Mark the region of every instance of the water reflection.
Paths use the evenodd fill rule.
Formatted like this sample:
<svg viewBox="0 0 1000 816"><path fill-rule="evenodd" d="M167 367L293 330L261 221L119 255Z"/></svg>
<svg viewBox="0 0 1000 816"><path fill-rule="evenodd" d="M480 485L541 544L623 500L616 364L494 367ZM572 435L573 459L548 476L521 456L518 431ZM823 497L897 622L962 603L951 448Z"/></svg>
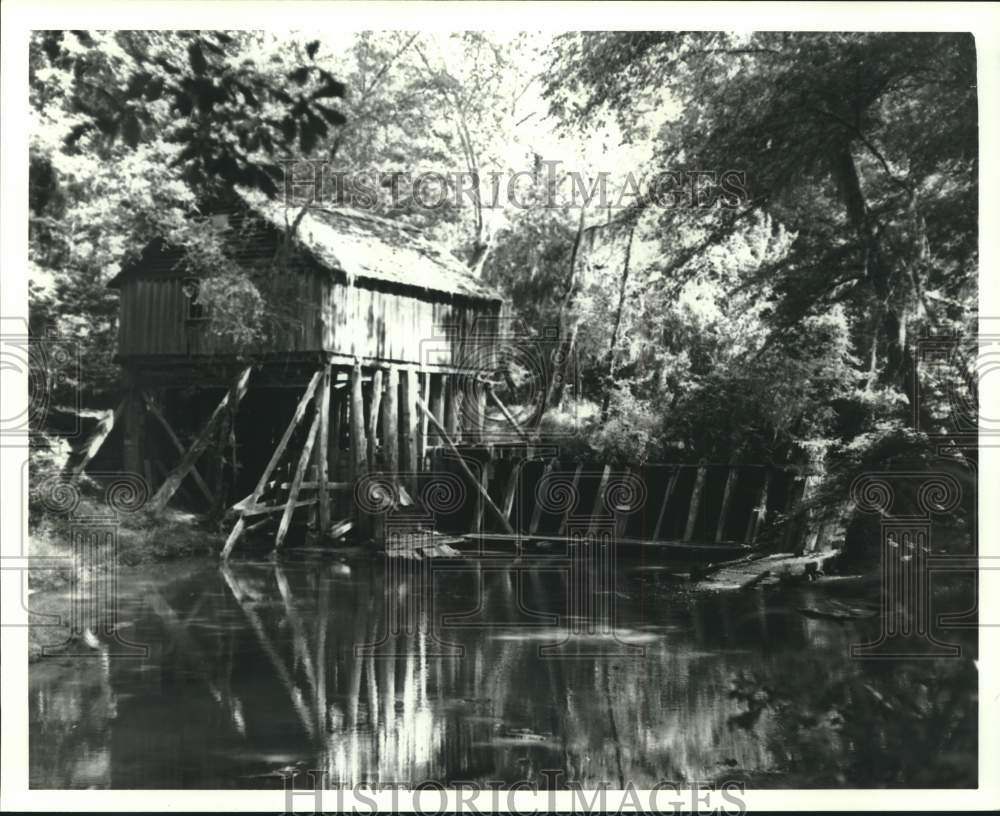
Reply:
<svg viewBox="0 0 1000 816"><path fill-rule="evenodd" d="M172 580L135 578L119 602L130 640L151 646L147 659L45 659L31 667L31 784L36 787L202 788L280 787L289 771L323 770L331 784L529 780L544 788L555 773L589 787L604 781L614 787L747 776L757 785L913 784L928 768L885 757L884 746L914 740L912 723L922 723L928 738L942 706L906 713L891 710L898 695L935 694L935 679L957 672L969 687L948 697L955 743L939 785L975 779L975 676L966 662L877 665L847 659L849 644L870 638L873 621L849 625L805 618L796 611L804 593L699 593L642 564L622 564L605 598L585 608L565 570L511 563L401 562L392 564L311 562L188 565ZM864 777L873 762L887 773Z"/></svg>

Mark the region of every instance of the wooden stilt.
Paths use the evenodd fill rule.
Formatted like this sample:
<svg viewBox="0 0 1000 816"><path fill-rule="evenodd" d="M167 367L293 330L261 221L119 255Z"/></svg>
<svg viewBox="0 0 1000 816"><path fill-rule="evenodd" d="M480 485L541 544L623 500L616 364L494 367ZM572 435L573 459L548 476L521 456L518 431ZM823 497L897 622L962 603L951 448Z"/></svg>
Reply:
<svg viewBox="0 0 1000 816"><path fill-rule="evenodd" d="M419 425L417 452L417 470L422 472L425 468L425 464L424 460L427 448L428 424L427 415L421 415ZM419 377L421 392L421 397L425 405L430 405L430 372L420 373Z"/></svg>
<svg viewBox="0 0 1000 816"><path fill-rule="evenodd" d="M693 535L699 509L700 509L701 499L707 474L707 468L702 464L698 469L692 493L684 534L683 541L690 541Z"/></svg>
<svg viewBox="0 0 1000 816"><path fill-rule="evenodd" d="M168 476L150 502L150 510L155 514L161 513L184 478L190 471L197 459L208 445L215 426L225 411L230 399L240 400L246 391L252 368L248 366L237 377L232 388L228 391L214 411L202 432L184 456L181 461Z"/></svg>
<svg viewBox="0 0 1000 816"><path fill-rule="evenodd" d="M620 539L625 536L628 517L626 513L616 508L611 508L615 518L615 532L616 538ZM632 472L630 467L626 466L624 473L627 479Z"/></svg>
<svg viewBox="0 0 1000 816"><path fill-rule="evenodd" d="M367 473L367 446L365 436L365 424L362 385L362 374L360 363L356 362L351 373L350 436L350 445L351 455L350 459L351 473L350 480L356 484ZM368 520L359 504L355 501L356 527L361 538L367 537L369 531Z"/></svg>
<svg viewBox="0 0 1000 816"><path fill-rule="evenodd" d="M319 519L320 535L325 535L329 528L330 522L329 471L328 473L331 372L330 366L324 366L323 373L316 398L319 418L319 435L315 459L318 482Z"/></svg>
<svg viewBox="0 0 1000 816"><path fill-rule="evenodd" d="M674 492L680 473L680 467L675 466L671 470L668 480L652 537L654 541L661 539L663 527L665 522L668 504Z"/></svg>
<svg viewBox="0 0 1000 816"><path fill-rule="evenodd" d="M479 477L479 488L477 498L476 511L472 529L479 532L484 532L483 524L485 509L485 499L488 495L488 490L492 467L492 462L488 460L481 463L481 467Z"/></svg>
<svg viewBox="0 0 1000 816"><path fill-rule="evenodd" d="M601 478L595 500L594 507L591 514L588 534L596 534L596 524L599 517L603 515L601 511L604 503L604 499L611 471L611 464L606 464L603 469Z"/></svg>
<svg viewBox="0 0 1000 816"><path fill-rule="evenodd" d="M313 448L321 421L321 411L316 411L307 438L299 459L290 489L289 495L275 539L274 549L275 553L281 548L290 526L306 469L311 458Z"/></svg>
<svg viewBox="0 0 1000 816"><path fill-rule="evenodd" d="M428 376L430 380L430 390L428 403L431 412L437 419L440 425L445 423L444 399L447 375L442 375L430 374ZM435 446L440 444L440 439L436 432L432 432L428 435L427 442L427 446Z"/></svg>
<svg viewBox="0 0 1000 816"><path fill-rule="evenodd" d="M416 405L420 398L417 392L417 375L413 369L406 369L401 373L400 404L401 443L400 460L401 471L407 474L406 486L411 495L416 495L417 489L416 471L418 467L417 456L417 437L419 433L420 417L417 410Z"/></svg>
<svg viewBox="0 0 1000 816"><path fill-rule="evenodd" d="M518 479L521 469L517 463L513 463L511 467L505 487L502 509L503 513L510 523L513 510L513 505L515 499Z"/></svg>
<svg viewBox="0 0 1000 816"><path fill-rule="evenodd" d="M497 520L504 531L511 534L516 534L507 518L481 485L479 481L472 472L461 453L446 432L419 397L416 397L417 408L427 414L430 423L442 437L445 444L457 459L460 468L468 480L482 497L487 507Z"/></svg>
<svg viewBox="0 0 1000 816"><path fill-rule="evenodd" d="M738 472L735 463L730 463L727 474L717 525L715 536L715 542L720 544L723 540L724 534L735 484Z"/></svg>
<svg viewBox="0 0 1000 816"><path fill-rule="evenodd" d="M530 437L524 429L519 424L506 406L495 393L492 387L488 387L486 393L490 400L498 407L505 418L525 444L531 445L532 441Z"/></svg>
<svg viewBox="0 0 1000 816"><path fill-rule="evenodd" d="M163 413L159 409L148 393L143 393L144 400L148 413L160 424L171 443L182 457L186 450ZM191 468L191 477L211 507L215 506L215 498L196 466Z"/></svg>
<svg viewBox="0 0 1000 816"><path fill-rule="evenodd" d="M536 500L531 517L529 528L529 535L533 536L537 533L542 513L542 502ZM544 482L555 469L558 463L558 459L554 456L546 465L540 478L540 484Z"/></svg>
<svg viewBox="0 0 1000 816"><path fill-rule="evenodd" d="M78 451L80 458L70 467L72 459L68 459L64 473L70 481L76 480L84 471L86 467L98 452L125 410L130 396L125 396L113 410L107 412Z"/></svg>
<svg viewBox="0 0 1000 816"><path fill-rule="evenodd" d="M756 501L750 515L745 537L745 543L753 544L759 531L766 521L770 486L772 478L772 470L766 467L763 481L758 492Z"/></svg>
<svg viewBox="0 0 1000 816"><path fill-rule="evenodd" d="M323 376L323 371L317 371L313 376L297 406L290 422L283 434L254 490L246 500L247 506L253 508L265 490L272 472L280 460L295 430L301 421L309 404L312 400L318 386ZM226 560L243 533L245 528L244 519L242 513L229 535L221 553L221 559Z"/></svg>
<svg viewBox="0 0 1000 816"><path fill-rule="evenodd" d="M379 418L383 396L383 373L382 369L376 369L372 377L371 394L367 438L367 457L369 470L377 470L376 453L378 448L379 424ZM385 443L383 438L383 447Z"/></svg>
<svg viewBox="0 0 1000 816"><path fill-rule="evenodd" d="M124 437L123 464L126 471L142 475L143 445L145 434L145 413L143 404L138 390L133 386L130 390L126 399L124 422Z"/></svg>
<svg viewBox="0 0 1000 816"><path fill-rule="evenodd" d="M445 404L445 421L444 426L448 435L455 444L461 440L462 428L461 416L463 393L463 378L458 375L453 375L449 380Z"/></svg>
<svg viewBox="0 0 1000 816"><path fill-rule="evenodd" d="M566 508L561 521L558 533L561 536L565 534L570 518L577 502L575 501ZM572 483L571 493L578 498L579 496L579 484L583 468L583 464L578 464L574 472Z"/></svg>
<svg viewBox="0 0 1000 816"><path fill-rule="evenodd" d="M398 411L399 393L399 372L395 366L390 366L387 373L382 421L382 441L384 456L385 469L391 480L395 483L399 472L399 440L400 432Z"/></svg>

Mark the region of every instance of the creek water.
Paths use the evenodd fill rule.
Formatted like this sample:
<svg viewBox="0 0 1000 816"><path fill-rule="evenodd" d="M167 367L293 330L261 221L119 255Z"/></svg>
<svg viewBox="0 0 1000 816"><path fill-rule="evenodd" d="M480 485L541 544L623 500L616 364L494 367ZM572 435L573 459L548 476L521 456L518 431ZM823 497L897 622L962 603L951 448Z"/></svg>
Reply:
<svg viewBox="0 0 1000 816"><path fill-rule="evenodd" d="M858 660L849 657L850 646L877 638L880 618L840 621L806 616L800 610L828 591L811 585L744 591L698 591L652 562L580 565L564 560L340 561L302 555L275 563L182 561L119 575L115 634L84 655L51 654L30 665L30 784L38 788L280 788L290 772L322 771L329 784L526 781L544 788L573 781L587 787L737 779L755 787L976 785L976 679L974 630L952 630L945 639L962 643L961 658ZM966 586L952 608L967 606Z"/></svg>

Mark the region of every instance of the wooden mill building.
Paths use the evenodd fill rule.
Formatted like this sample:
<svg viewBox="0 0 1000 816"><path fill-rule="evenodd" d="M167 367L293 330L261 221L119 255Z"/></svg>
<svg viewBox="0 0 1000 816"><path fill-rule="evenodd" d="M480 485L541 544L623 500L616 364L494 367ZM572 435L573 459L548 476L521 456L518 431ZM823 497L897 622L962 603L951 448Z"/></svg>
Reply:
<svg viewBox="0 0 1000 816"><path fill-rule="evenodd" d="M349 527L353 484L370 470L399 475L404 495L425 465L425 443L438 430L451 441L475 441L482 417L482 375L494 365L496 324L502 305L499 294L474 277L462 262L400 223L352 210L290 207L257 194L240 192L205 218L204 225L220 234L227 260L259 291L267 318L253 342L217 330L211 304L201 302L203 282L186 264L183 250L155 240L108 284L120 292L118 361L123 370L127 394L111 422L123 426L124 469L145 475L152 487L149 508L160 513L180 490L219 513L233 505L239 516L225 550L226 556L244 531L280 517L275 544L280 547L299 508L306 507L322 533Z"/></svg>

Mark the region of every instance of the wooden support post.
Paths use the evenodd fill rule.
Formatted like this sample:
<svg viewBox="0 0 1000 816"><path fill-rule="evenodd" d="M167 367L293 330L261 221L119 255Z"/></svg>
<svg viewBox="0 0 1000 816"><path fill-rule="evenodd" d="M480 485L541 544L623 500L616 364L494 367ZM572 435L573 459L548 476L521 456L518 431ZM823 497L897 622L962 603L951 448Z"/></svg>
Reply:
<svg viewBox="0 0 1000 816"><path fill-rule="evenodd" d="M77 454L81 457L71 466L72 457L67 461L64 473L70 481L74 481L82 474L86 467L98 452L116 424L120 419L129 400L129 396L125 396L119 403L113 411L109 411L105 414L82 446L78 449Z"/></svg>
<svg viewBox="0 0 1000 816"><path fill-rule="evenodd" d="M755 504L751 511L745 537L745 543L753 545L758 533L766 521L770 486L772 478L772 470L766 467L763 481L758 492Z"/></svg>
<svg viewBox="0 0 1000 816"><path fill-rule="evenodd" d="M530 437L524 429L519 424L506 406L495 393L492 387L488 387L486 392L490 400L498 407L505 418L519 436L527 445L531 445L532 441Z"/></svg>
<svg viewBox="0 0 1000 816"><path fill-rule="evenodd" d="M385 467L390 479L395 483L399 472L399 438L400 434L398 410L399 396L399 372L395 366L390 366L387 373L382 421L382 439Z"/></svg>
<svg viewBox="0 0 1000 816"><path fill-rule="evenodd" d="M306 469L311 458L313 448L321 421L321 411L316 411L296 468L288 497L275 539L274 549L275 553L281 548L290 526ZM321 495L325 495L325 490Z"/></svg>
<svg viewBox="0 0 1000 816"><path fill-rule="evenodd" d="M603 504L608 482L610 477L611 469L610 464L606 464L603 469L601 478L595 500L594 508L591 514L590 526L588 532L596 532L596 522L601 513L601 509Z"/></svg>
<svg viewBox="0 0 1000 816"><path fill-rule="evenodd" d="M445 421L444 426L449 437L456 443L461 440L462 430L462 423L461 418L463 394L463 378L459 375L453 375L449 380L445 406Z"/></svg>
<svg viewBox="0 0 1000 816"><path fill-rule="evenodd" d="M737 467L734 463L730 463L727 474L715 536L715 543L722 543L725 532L725 527L733 494L734 486L737 476Z"/></svg>
<svg viewBox="0 0 1000 816"><path fill-rule="evenodd" d="M379 418L383 394L383 373L382 369L376 369L372 378L369 416L367 436L367 457L369 470L377 470L377 455L379 431ZM383 437L383 447L385 442Z"/></svg>
<svg viewBox="0 0 1000 816"><path fill-rule="evenodd" d="M428 426L428 420L426 415L421 415L419 425L417 453L417 470L422 472L425 468L425 464L424 459L427 446ZM421 398L426 406L430 404L430 380L431 374L428 372L419 375L421 390Z"/></svg>
<svg viewBox="0 0 1000 816"><path fill-rule="evenodd" d="M330 525L330 509L328 460L329 454L329 431L331 380L331 371L330 366L325 366L316 399L317 403L317 414L319 418L318 443L316 447L315 462L317 473L319 496L319 516L320 536L325 535Z"/></svg>
<svg viewBox="0 0 1000 816"><path fill-rule="evenodd" d="M416 406L420 399L417 389L417 373L412 369L406 369L401 373L400 404L401 443L400 463L401 471L408 474L406 486L411 495L417 495L417 485L416 472L418 467L417 456L417 439L419 432L420 418Z"/></svg>
<svg viewBox="0 0 1000 816"><path fill-rule="evenodd" d="M143 403L138 389L133 386L127 395L124 416L124 438L123 461L124 470L138 475L142 475L143 446L145 431L145 413Z"/></svg>
<svg viewBox="0 0 1000 816"><path fill-rule="evenodd" d="M143 393L144 400L148 413L161 425L172 445L182 457L185 452L185 448L164 415L149 395L150 394ZM196 466L191 468L191 476L208 503L209 507L215 507L215 498Z"/></svg>
<svg viewBox="0 0 1000 816"><path fill-rule="evenodd" d="M665 522L668 504L674 492L681 470L680 466L676 466L672 468L665 491L653 533L652 540L656 541L661 539L663 526Z"/></svg>
<svg viewBox="0 0 1000 816"><path fill-rule="evenodd" d="M484 497L488 497L488 490L492 468L492 461L488 460L481 463L481 467L479 475L479 487L478 491L476 509L473 527L473 532L484 532L483 522L485 511L485 501Z"/></svg>
<svg viewBox="0 0 1000 816"><path fill-rule="evenodd" d="M267 486L271 474L283 455L292 435L302 419L309 404L312 400L318 386L323 376L323 371L317 371L313 376L297 406L293 415L259 480L254 490L245 501L246 507L254 507ZM233 548L244 532L245 524L242 514L234 526L228 537L221 554L223 560L227 560Z"/></svg>
<svg viewBox="0 0 1000 816"><path fill-rule="evenodd" d="M367 472L367 446L365 438L365 423L362 384L362 370L359 362L355 362L351 375L350 433L351 469L350 479L356 486L358 482ZM360 506L355 501L356 525L360 538L367 537L369 531L368 520Z"/></svg>
<svg viewBox="0 0 1000 816"><path fill-rule="evenodd" d="M615 508L611 508L615 518L615 532L616 538L620 539L624 537L627 527L627 522L628 518L627 514ZM627 479L631 474L631 468L626 466L624 473Z"/></svg>
<svg viewBox="0 0 1000 816"><path fill-rule="evenodd" d="M497 520L504 531L510 534L516 534L509 521L487 492L483 491L479 481L468 466L459 450L443 428L418 396L416 402L419 409L428 415L429 421L443 438L445 444L457 459L460 468L468 480L482 497L487 507Z"/></svg>
<svg viewBox="0 0 1000 816"><path fill-rule="evenodd" d="M429 374L430 384L430 391L428 404L432 413L440 424L444 424L445 420L444 401L444 394L447 375ZM432 432L428 435L427 442L428 446L437 445L441 443L437 432Z"/></svg>
<svg viewBox="0 0 1000 816"><path fill-rule="evenodd" d="M168 476L150 502L150 509L155 515L162 512L184 478L191 470L198 458L208 445L214 428L226 409L230 399L235 398L238 403L246 392L252 367L248 366L236 377L233 388L229 389L211 416L201 433L184 456L181 461Z"/></svg>
<svg viewBox="0 0 1000 816"><path fill-rule="evenodd" d="M690 541L693 535L701 502L702 495L707 474L707 468L703 465L699 465L692 493L683 539L683 541Z"/></svg>
<svg viewBox="0 0 1000 816"><path fill-rule="evenodd" d="M566 529L575 506L577 502L575 501L568 505L563 515L558 532L559 537L565 535ZM583 464L578 464L575 470L572 482L571 493L579 498L579 484L583 468Z"/></svg>
<svg viewBox="0 0 1000 816"><path fill-rule="evenodd" d="M537 533L542 513L542 503L536 499L533 509L529 527L529 535L533 536ZM540 478L539 484L543 483L555 469L558 463L557 457L553 457L546 465ZM538 489L535 492L537 497Z"/></svg>
<svg viewBox="0 0 1000 816"><path fill-rule="evenodd" d="M511 469L505 487L502 509L503 513L510 523L512 514L519 474L521 469L517 463L512 463Z"/></svg>

